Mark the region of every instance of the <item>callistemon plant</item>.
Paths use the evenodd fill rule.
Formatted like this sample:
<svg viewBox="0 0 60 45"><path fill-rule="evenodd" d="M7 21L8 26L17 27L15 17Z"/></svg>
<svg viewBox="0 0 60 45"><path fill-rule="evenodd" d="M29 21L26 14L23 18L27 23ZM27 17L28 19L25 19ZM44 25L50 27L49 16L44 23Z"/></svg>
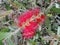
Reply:
<svg viewBox="0 0 60 45"><path fill-rule="evenodd" d="M43 14L40 15L40 17L38 17L40 13L40 8L37 7L33 9L31 9L23 13L21 16L18 17L18 26L21 27L24 25L23 30L22 30L22 37L23 37L23 39L30 39L30 38L33 38L36 33L36 30L38 29L39 26L39 23L43 23L45 21L45 15ZM28 22L28 24L26 26L25 23L27 23ZM34 16L34 19L32 17ZM30 20L30 19L33 19L33 20ZM29 19L29 20L28 20Z"/></svg>

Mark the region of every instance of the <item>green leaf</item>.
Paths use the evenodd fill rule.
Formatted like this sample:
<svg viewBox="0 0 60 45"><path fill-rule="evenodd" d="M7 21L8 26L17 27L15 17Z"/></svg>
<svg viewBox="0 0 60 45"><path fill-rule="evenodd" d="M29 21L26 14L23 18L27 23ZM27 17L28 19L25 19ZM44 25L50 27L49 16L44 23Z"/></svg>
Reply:
<svg viewBox="0 0 60 45"><path fill-rule="evenodd" d="M7 10L10 10L11 9L10 5L6 4L5 5Z"/></svg>
<svg viewBox="0 0 60 45"><path fill-rule="evenodd" d="M0 40L2 40L10 36L11 32L0 32Z"/></svg>
<svg viewBox="0 0 60 45"><path fill-rule="evenodd" d="M6 40L8 45L14 45L14 44L10 38L9 38Z"/></svg>
<svg viewBox="0 0 60 45"><path fill-rule="evenodd" d="M0 45L3 45L2 41L0 39Z"/></svg>
<svg viewBox="0 0 60 45"><path fill-rule="evenodd" d="M0 32L9 32L9 28L2 28Z"/></svg>
<svg viewBox="0 0 60 45"><path fill-rule="evenodd" d="M52 11L56 13L60 13L60 8L52 7L51 10Z"/></svg>
<svg viewBox="0 0 60 45"><path fill-rule="evenodd" d="M18 5L20 8L25 9L26 9L24 5L22 4L24 3L19 3L19 2L15 0L14 3Z"/></svg>

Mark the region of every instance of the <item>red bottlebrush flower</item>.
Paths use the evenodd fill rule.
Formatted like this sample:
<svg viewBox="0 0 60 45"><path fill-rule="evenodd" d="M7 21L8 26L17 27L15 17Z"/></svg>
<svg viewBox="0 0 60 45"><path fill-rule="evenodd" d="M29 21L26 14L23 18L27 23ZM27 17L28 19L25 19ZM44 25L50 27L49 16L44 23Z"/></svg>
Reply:
<svg viewBox="0 0 60 45"><path fill-rule="evenodd" d="M37 23L33 21L31 21L30 24L30 28L33 28L35 31L38 27L38 23Z"/></svg>
<svg viewBox="0 0 60 45"><path fill-rule="evenodd" d="M32 11L28 11L25 15L26 20L31 18L33 16L33 12Z"/></svg>
<svg viewBox="0 0 60 45"><path fill-rule="evenodd" d="M26 30L22 32L34 31L38 28L38 24L36 22L32 21L31 21L29 26L25 26L25 28ZM31 29L32 29L32 30L31 31Z"/></svg>
<svg viewBox="0 0 60 45"><path fill-rule="evenodd" d="M35 32L38 27L38 24L36 22L32 21L31 21L29 26L26 26L23 31L22 33L24 34L22 34L23 38L29 39L27 38L32 38L34 36Z"/></svg>
<svg viewBox="0 0 60 45"><path fill-rule="evenodd" d="M36 9L32 9L25 12L20 16L18 18L18 23L20 26L24 24L23 23L27 21L29 19L34 15L38 15L40 11L39 8L34 8Z"/></svg>
<svg viewBox="0 0 60 45"><path fill-rule="evenodd" d="M18 17L18 22L20 26L20 22L22 24L32 17L33 15L32 11L28 11L22 14L22 15Z"/></svg>
<svg viewBox="0 0 60 45"><path fill-rule="evenodd" d="M26 29L26 28L22 31L24 31L22 35L24 39L25 38L28 39L28 38L32 38L33 37L35 32L33 31L31 30L33 29Z"/></svg>

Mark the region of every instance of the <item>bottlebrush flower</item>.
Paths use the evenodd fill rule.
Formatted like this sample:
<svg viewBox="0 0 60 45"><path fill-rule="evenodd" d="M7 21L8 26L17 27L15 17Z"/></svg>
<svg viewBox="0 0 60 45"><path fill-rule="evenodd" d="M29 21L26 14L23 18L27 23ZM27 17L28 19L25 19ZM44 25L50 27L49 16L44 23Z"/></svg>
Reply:
<svg viewBox="0 0 60 45"><path fill-rule="evenodd" d="M25 22L29 19L34 15L38 15L40 11L40 9L39 8L35 8L30 10L29 10L25 12L20 16L18 18L18 25L22 26L24 22Z"/></svg>
<svg viewBox="0 0 60 45"><path fill-rule="evenodd" d="M34 29L26 28L25 28L22 33L23 38L24 38L28 39L33 37L35 33L36 32L32 30Z"/></svg>
<svg viewBox="0 0 60 45"><path fill-rule="evenodd" d="M23 31L22 34L23 38L24 38L28 39L33 37L35 34L36 29L38 28L38 24L36 22L32 21L31 21L29 26L26 26Z"/></svg>

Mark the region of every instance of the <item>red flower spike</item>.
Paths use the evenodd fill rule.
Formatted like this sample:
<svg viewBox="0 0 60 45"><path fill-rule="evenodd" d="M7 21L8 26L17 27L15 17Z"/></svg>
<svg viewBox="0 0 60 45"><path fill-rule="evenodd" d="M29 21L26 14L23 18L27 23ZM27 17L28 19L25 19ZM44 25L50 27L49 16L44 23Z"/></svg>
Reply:
<svg viewBox="0 0 60 45"><path fill-rule="evenodd" d="M36 22L32 21L31 21L29 26L25 26L25 28L22 33L23 33L22 36L23 34L23 38L31 38L35 35L35 31L38 27L38 24Z"/></svg>
<svg viewBox="0 0 60 45"><path fill-rule="evenodd" d="M26 20L32 17L33 15L32 11L28 11L24 14L26 19Z"/></svg>
<svg viewBox="0 0 60 45"><path fill-rule="evenodd" d="M36 22L32 21L30 23L30 27L34 29L34 30L37 29L38 25Z"/></svg>
<svg viewBox="0 0 60 45"><path fill-rule="evenodd" d="M18 17L18 23L19 23L19 25L21 26L21 24L23 25L24 22L26 22L29 19L34 15L36 15L37 16L39 14L40 10L39 8L31 9L31 10L29 10L23 13L22 15ZM20 24L20 23L22 23Z"/></svg>
<svg viewBox="0 0 60 45"><path fill-rule="evenodd" d="M23 15L18 17L18 22L20 23L24 23L25 22L33 16L33 15L32 11L28 11L22 14Z"/></svg>
<svg viewBox="0 0 60 45"><path fill-rule="evenodd" d="M29 32L34 31L38 28L38 24L35 22L30 22L30 25L29 26L25 26L25 31L22 32L26 32L25 33L29 31ZM35 23L35 24L34 25L34 23Z"/></svg>

